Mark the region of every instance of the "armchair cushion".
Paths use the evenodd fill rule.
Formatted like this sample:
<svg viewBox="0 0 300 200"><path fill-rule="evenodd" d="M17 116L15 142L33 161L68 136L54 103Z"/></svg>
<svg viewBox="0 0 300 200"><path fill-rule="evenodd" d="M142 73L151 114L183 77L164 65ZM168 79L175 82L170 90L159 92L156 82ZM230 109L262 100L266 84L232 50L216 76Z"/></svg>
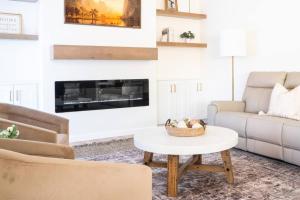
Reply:
<svg viewBox="0 0 300 200"><path fill-rule="evenodd" d="M101 199L106 200L152 200L152 173L150 168L142 165L106 163L87 161L79 161L29 156L0 149L0 189L1 199L18 199L29 200L33 199L54 200L81 200L85 199L92 200L97 200Z"/></svg>
<svg viewBox="0 0 300 200"><path fill-rule="evenodd" d="M4 149L29 155L41 156L46 157L61 158L70 159L74 159L74 152L72 148L68 146L42 142L32 141L23 140L17 139L0 139L0 149Z"/></svg>

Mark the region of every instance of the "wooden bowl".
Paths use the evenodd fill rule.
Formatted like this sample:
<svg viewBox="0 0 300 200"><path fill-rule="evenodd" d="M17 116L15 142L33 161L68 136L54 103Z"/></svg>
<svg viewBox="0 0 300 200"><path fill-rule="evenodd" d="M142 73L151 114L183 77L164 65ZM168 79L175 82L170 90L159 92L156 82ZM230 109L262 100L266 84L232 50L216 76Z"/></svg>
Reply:
<svg viewBox="0 0 300 200"><path fill-rule="evenodd" d="M205 129L203 128L199 128L195 129L191 128L176 128L169 126L164 127L166 128L168 134L172 136L181 137L193 137L200 136L205 134Z"/></svg>
<svg viewBox="0 0 300 200"><path fill-rule="evenodd" d="M200 123L202 124L203 128L176 128L171 126L170 123L171 120L168 120L165 125L166 130L169 135L177 137L193 137L200 136L205 134L205 124L202 120Z"/></svg>

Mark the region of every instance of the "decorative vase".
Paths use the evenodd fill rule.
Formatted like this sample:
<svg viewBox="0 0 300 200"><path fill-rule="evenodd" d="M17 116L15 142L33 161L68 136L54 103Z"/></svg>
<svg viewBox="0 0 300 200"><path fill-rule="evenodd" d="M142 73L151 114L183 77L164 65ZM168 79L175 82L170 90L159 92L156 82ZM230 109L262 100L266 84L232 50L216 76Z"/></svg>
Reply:
<svg viewBox="0 0 300 200"><path fill-rule="evenodd" d="M191 41L191 39L189 38L184 38L184 42L186 43L190 43Z"/></svg>

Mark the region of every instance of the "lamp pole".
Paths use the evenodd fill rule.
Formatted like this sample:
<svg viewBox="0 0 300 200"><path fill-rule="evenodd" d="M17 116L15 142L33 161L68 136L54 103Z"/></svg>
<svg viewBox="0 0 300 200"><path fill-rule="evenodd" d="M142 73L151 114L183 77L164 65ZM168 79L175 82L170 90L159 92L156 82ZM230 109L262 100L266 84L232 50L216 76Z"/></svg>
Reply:
<svg viewBox="0 0 300 200"><path fill-rule="evenodd" d="M235 97L235 77L234 62L234 56L231 57L232 71L232 101L234 101Z"/></svg>

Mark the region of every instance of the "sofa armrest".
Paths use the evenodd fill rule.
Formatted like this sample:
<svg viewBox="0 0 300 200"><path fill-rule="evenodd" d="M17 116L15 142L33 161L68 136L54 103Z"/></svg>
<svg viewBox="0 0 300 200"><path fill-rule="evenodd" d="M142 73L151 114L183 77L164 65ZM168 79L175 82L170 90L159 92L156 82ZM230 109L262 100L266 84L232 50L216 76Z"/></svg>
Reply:
<svg viewBox="0 0 300 200"><path fill-rule="evenodd" d="M50 130L34 126L18 122L10 120L0 118L0 129L5 129L10 126L14 124L19 131L20 133L18 139L27 140L44 142L51 143L57 143L57 132Z"/></svg>
<svg viewBox="0 0 300 200"><path fill-rule="evenodd" d="M56 144L48 143L43 142L31 141L16 139L0 139L0 149L4 149L12 151L29 155L48 157L56 158L73 159L74 159L74 152L71 146L61 145Z"/></svg>
<svg viewBox="0 0 300 200"><path fill-rule="evenodd" d="M48 200L52 199L61 200L65 199L80 200L84 199L93 200L123 200L127 199L134 200L152 200L152 173L150 168L142 165L109 163L88 161L69 160L37 157L33 156L28 156L21 154L0 150L0 171L7 176L0 179L0 193L3 199L39 199ZM11 178L16 176L12 184L8 184Z"/></svg>
<svg viewBox="0 0 300 200"><path fill-rule="evenodd" d="M210 125L214 125L215 123L215 117L218 112L244 112L245 110L245 102L243 101L213 101L208 107L208 124Z"/></svg>
<svg viewBox="0 0 300 200"><path fill-rule="evenodd" d="M218 112L223 112L227 111L232 112L244 112L245 110L245 102L243 101L214 101L209 105L216 107Z"/></svg>

